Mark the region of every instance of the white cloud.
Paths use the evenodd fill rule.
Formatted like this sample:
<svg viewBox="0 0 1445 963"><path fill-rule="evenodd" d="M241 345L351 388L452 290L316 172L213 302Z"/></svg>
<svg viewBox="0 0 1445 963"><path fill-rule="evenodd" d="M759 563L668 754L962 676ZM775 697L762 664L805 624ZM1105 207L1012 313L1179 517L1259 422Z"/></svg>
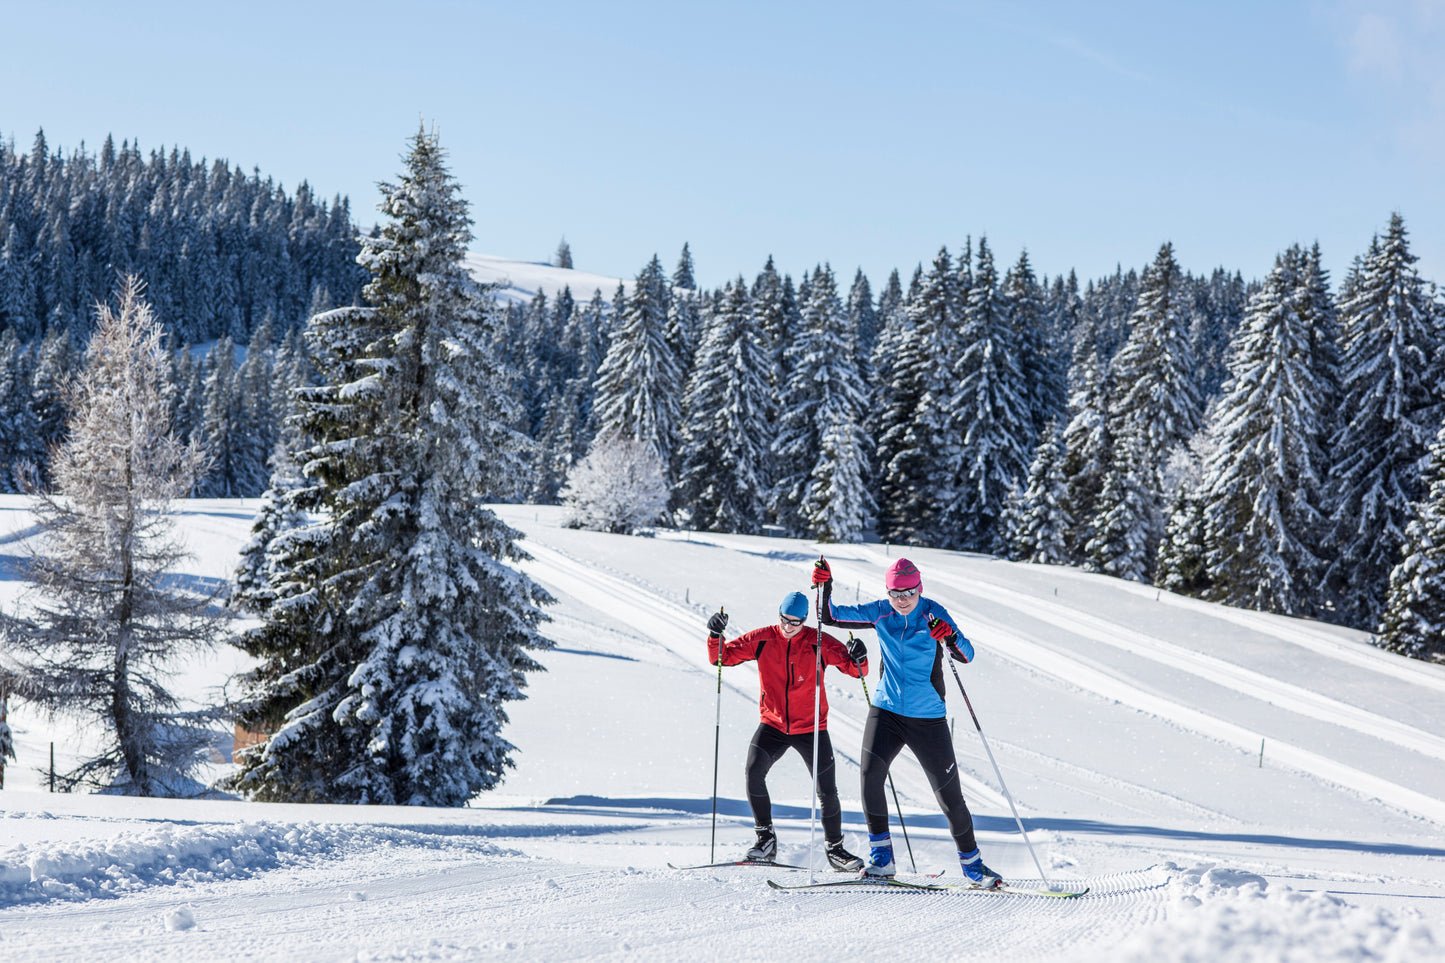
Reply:
<svg viewBox="0 0 1445 963"><path fill-rule="evenodd" d="M1399 22L1396 18L1372 12L1359 14L1346 41L1349 67L1354 71L1377 74L1388 80L1397 82L1404 79L1406 54Z"/></svg>
<svg viewBox="0 0 1445 963"><path fill-rule="evenodd" d="M1345 0L1336 4L1332 14L1349 73L1354 79L1388 95L1400 144L1410 150L1435 155L1445 147L1445 0Z"/></svg>

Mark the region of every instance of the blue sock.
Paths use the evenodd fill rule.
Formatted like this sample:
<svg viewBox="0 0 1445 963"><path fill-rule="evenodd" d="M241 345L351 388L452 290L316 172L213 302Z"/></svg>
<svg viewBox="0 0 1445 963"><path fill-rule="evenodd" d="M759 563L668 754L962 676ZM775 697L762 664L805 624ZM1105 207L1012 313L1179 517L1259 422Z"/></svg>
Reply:
<svg viewBox="0 0 1445 963"><path fill-rule="evenodd" d="M973 850L973 851L966 853L959 851L958 855L962 863L970 863L980 859L980 853L978 849Z"/></svg>

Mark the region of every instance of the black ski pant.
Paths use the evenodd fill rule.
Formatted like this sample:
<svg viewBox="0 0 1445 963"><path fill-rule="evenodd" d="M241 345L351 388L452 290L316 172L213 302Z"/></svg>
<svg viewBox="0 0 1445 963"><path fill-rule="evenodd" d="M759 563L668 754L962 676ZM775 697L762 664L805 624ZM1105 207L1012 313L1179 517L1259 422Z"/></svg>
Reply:
<svg viewBox="0 0 1445 963"><path fill-rule="evenodd" d="M813 733L787 734L763 722L759 725L750 744L745 767L747 795L757 826L768 826L772 823L770 798L765 783L766 776L772 767L790 748L798 751L812 775ZM842 840L841 809L836 783L834 756L828 732L824 729L818 733L818 755L817 790L825 838L830 844Z"/></svg>
<svg viewBox="0 0 1445 963"><path fill-rule="evenodd" d="M963 796L951 735L945 717L929 718L906 717L875 706L869 712L863 736L861 770L862 798L865 815L870 834L876 835L888 832L889 828L885 785L891 763L905 746L911 750L924 770L939 805L946 816L950 831L960 852L971 852L977 848L972 818Z"/></svg>

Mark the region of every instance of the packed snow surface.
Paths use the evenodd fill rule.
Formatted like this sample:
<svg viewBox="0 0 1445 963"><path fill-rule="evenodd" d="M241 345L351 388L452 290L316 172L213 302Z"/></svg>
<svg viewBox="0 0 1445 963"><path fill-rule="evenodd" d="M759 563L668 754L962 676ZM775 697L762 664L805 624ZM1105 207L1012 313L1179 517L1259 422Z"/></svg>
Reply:
<svg viewBox="0 0 1445 963"><path fill-rule="evenodd" d="M897 548L677 532L640 538L567 530L556 508L501 505L498 513L526 534L527 570L558 598L529 699L509 706L517 766L503 785L458 810L259 804L235 800L155 800L44 792L50 742L63 769L95 736L83 727L11 707L18 754L0 794L0 959L832 959L851 956L1017 960L1445 960L1445 671L1373 649L1360 632L1225 608L1082 572L911 548L927 593L952 613L979 651L960 675L1033 845L1026 847L973 721L947 675L960 768L987 862L1021 886L1057 885L1090 887L1082 899L867 891L777 892L765 883L837 878L824 870L669 869L742 855L752 836L741 768L757 715L757 674L748 664L718 672L705 661L705 616L724 605L737 632L772 621L784 593L808 589L808 570L821 550L831 560L841 601L875 597ZM921 771L906 752L893 770L908 835L892 830L902 870L959 875L952 844ZM222 583L247 537L254 501L182 502L179 527L197 556L183 576L202 588ZM867 704L855 680L827 676L848 847L866 850L856 765ZM801 759L787 757L769 776L783 861L818 862L810 831L809 783ZM1 602L13 607L22 593L25 544L34 534L22 497L0 497ZM203 703L245 659L230 651L177 666L176 686ZM714 735L721 745L715 837L712 799ZM230 733L219 733L214 777L224 773Z"/></svg>

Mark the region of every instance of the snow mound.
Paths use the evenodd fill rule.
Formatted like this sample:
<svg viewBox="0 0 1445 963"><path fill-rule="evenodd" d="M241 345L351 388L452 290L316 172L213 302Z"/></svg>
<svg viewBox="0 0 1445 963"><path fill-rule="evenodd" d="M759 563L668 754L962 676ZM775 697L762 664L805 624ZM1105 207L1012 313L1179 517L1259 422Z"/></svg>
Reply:
<svg viewBox="0 0 1445 963"><path fill-rule="evenodd" d="M401 846L451 849L453 855L467 857L517 855L478 838L458 838L451 830L444 840L423 830L379 826L306 823L245 822L219 825L166 825L140 832L123 832L101 841L16 846L0 851L0 905L119 896L153 886L190 884L248 877L263 871L355 855L374 855L378 849Z"/></svg>
<svg viewBox="0 0 1445 963"><path fill-rule="evenodd" d="M193 928L197 924L194 915L189 907L182 907L163 914L163 922L167 931L179 931Z"/></svg>
<svg viewBox="0 0 1445 963"><path fill-rule="evenodd" d="M1386 910L1357 907L1329 894L1297 892L1285 886L1271 890L1263 876L1206 863L1185 870L1170 863L1163 867L1171 871L1169 907L1165 921L1127 940L1110 958L1127 961L1230 959L1240 961L1398 961L1445 960L1445 947L1438 946L1425 922L1400 918Z"/></svg>

